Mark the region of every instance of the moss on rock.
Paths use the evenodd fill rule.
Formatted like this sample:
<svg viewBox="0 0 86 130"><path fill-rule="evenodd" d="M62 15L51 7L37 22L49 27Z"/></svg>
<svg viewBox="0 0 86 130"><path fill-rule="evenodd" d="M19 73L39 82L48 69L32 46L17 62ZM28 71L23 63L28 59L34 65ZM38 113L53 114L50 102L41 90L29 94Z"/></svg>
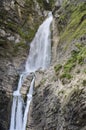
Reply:
<svg viewBox="0 0 86 130"><path fill-rule="evenodd" d="M59 64L55 66L54 65L54 69L57 75L58 71L59 72L62 67L62 66L63 65Z"/></svg>
<svg viewBox="0 0 86 130"><path fill-rule="evenodd" d="M45 10L52 10L53 6L54 8L55 1L53 0L49 0L49 3L46 2L46 0L37 0L37 2L41 5L39 6Z"/></svg>
<svg viewBox="0 0 86 130"><path fill-rule="evenodd" d="M75 50L73 50L70 57L63 65L59 64L54 67L54 69L57 75L60 76L61 79L65 78L70 79L73 77L71 72L74 68L75 70L75 67L80 66L81 68L81 65L85 65L86 63L85 64L86 54L86 46L85 45L80 43L76 43L75 45L77 49L78 50L73 51ZM80 74L80 71L79 72Z"/></svg>
<svg viewBox="0 0 86 130"><path fill-rule="evenodd" d="M62 12L60 16L58 22L59 20L60 26L59 24L61 39L60 37L60 42L63 42L64 41L69 43L75 39L79 39L81 36L86 35L86 2L81 2L76 5L77 4L72 4L69 2L68 4L64 4L63 8L64 7L65 8L64 12Z"/></svg>

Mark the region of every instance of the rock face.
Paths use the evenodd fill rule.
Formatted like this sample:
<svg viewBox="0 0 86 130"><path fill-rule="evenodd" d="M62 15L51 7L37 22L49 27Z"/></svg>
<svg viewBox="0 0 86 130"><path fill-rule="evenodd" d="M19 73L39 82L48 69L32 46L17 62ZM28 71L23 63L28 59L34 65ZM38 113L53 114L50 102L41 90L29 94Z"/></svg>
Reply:
<svg viewBox="0 0 86 130"><path fill-rule="evenodd" d="M69 130L86 130L86 1L79 0L73 1L75 0L62 0L54 1L50 0L50 3L47 3L46 0L31 0L33 1L27 0L7 1L3 0L5 1L0 1L0 49L0 102L0 130L8 130L10 121L10 117L12 100L12 93L17 87L19 75L24 69L24 65L28 54L29 48L29 43L33 38L38 27L43 20L46 14L46 10L50 10L52 9L54 17L52 28L52 62L50 67L48 70L36 72L36 78L34 91L33 98L28 116L27 130ZM30 86L31 78L32 77L28 77L24 83L21 92L25 96L28 86Z"/></svg>
<svg viewBox="0 0 86 130"><path fill-rule="evenodd" d="M82 84L84 83L82 82L86 80L85 75L86 74L81 74L75 75L73 79L68 83L63 84L61 80L56 76L52 66L50 69L43 73L44 72L39 72L39 75L37 72L37 77L35 85L33 99L30 110L28 121L27 130L28 128L31 130L68 130L85 130L86 128L86 122L85 124L86 117L85 112L86 114L86 106L85 102L86 98L86 91L85 86L86 84ZM39 77L41 77L40 80L39 82Z"/></svg>
<svg viewBox="0 0 86 130"><path fill-rule="evenodd" d="M9 114L10 110L12 97L12 93L17 87L19 75L21 68L20 69L18 68L22 66L21 65L24 61L26 59L27 53L26 49L21 48L19 53L20 53L20 56L17 57L13 56L14 52L14 50L13 52L14 48L12 44L10 43L4 43L0 45L0 126L1 130L7 130L8 128L9 119L10 113ZM23 52L21 55L21 51L23 50Z"/></svg>
<svg viewBox="0 0 86 130"><path fill-rule="evenodd" d="M73 1L66 0L68 1L63 1L62 5L57 6L53 9L54 19L52 27L53 27L52 31L52 43L53 41L52 48L52 65L47 71L43 72L37 72L37 80L36 78L34 93L30 111L29 116L28 122L27 129L34 130L85 130L86 128L86 101L85 103L86 97L86 71L85 73L86 67L86 61L85 63L86 57L86 28L85 30L86 22L86 17L85 19L86 12L85 7L86 9L86 2L84 1Z"/></svg>
<svg viewBox="0 0 86 130"><path fill-rule="evenodd" d="M44 18L43 12L44 11L40 9L40 5L39 4L36 0L34 1L27 0L29 1L23 0L2 0L4 1L0 1L0 130L8 130L10 121L10 117L12 100L12 93L15 89L16 90L20 73L24 70L24 64L25 64L29 49L29 44L33 38L38 27L41 23Z"/></svg>

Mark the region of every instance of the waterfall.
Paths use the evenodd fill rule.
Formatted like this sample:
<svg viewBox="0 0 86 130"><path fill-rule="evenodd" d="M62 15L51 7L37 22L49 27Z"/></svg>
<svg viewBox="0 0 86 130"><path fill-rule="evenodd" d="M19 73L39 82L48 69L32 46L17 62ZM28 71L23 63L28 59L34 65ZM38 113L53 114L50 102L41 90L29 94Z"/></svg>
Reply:
<svg viewBox="0 0 86 130"><path fill-rule="evenodd" d="M49 0L46 0L47 3L49 3Z"/></svg>
<svg viewBox="0 0 86 130"><path fill-rule="evenodd" d="M22 118L23 112L22 113L23 104L23 100L20 94L18 95L14 94L13 96L15 96L13 98L12 111L11 117L10 130L22 130L22 125L23 121L22 123L23 120L23 116Z"/></svg>
<svg viewBox="0 0 86 130"><path fill-rule="evenodd" d="M14 130L15 128L15 116L16 110L15 112L16 109L17 97L14 97L13 100L12 108L11 121L10 126L10 130Z"/></svg>
<svg viewBox="0 0 86 130"><path fill-rule="evenodd" d="M35 77L34 77L31 83L30 89L28 94L27 95L27 103L24 116L23 121L23 130L27 129L26 128L27 118L30 104L31 100L32 100L33 88L35 80Z"/></svg>
<svg viewBox="0 0 86 130"><path fill-rule="evenodd" d="M43 69L43 70L48 68L50 64L51 58L51 37L50 37L51 35L50 26L53 18L51 13L50 12L48 17L39 28L33 40L30 45L30 50L29 55L27 59L25 67L25 71L20 75L20 77L17 90L15 92L14 90L13 97L13 101L11 115L10 129L8 130L26 130L27 119L29 110L30 104L32 100L33 90L35 79L35 75L33 75L33 77L28 94L27 95L27 99L24 112L23 113L24 103L22 96L20 92L24 79L31 73L33 72L33 74L34 74L36 70L41 69L39 68Z"/></svg>
<svg viewBox="0 0 86 130"><path fill-rule="evenodd" d="M50 32L51 34L50 29L50 25L52 21L52 15L50 12L48 18L44 21L42 25L40 25L40 26L35 36L35 37L32 42L30 46L30 51L28 59L27 58L25 69L26 67L26 72L34 72L39 69L41 68L44 69L48 68L49 64L50 66L51 54L51 44L50 35L51 37Z"/></svg>

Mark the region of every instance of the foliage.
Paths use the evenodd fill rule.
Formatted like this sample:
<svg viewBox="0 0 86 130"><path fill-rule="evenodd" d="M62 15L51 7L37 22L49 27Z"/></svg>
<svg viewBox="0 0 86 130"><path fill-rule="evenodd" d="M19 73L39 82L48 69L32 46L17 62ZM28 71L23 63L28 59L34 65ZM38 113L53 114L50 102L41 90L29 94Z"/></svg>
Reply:
<svg viewBox="0 0 86 130"><path fill-rule="evenodd" d="M73 51L72 52L71 56L63 66L59 64L54 67L54 69L56 73L56 74L60 74L60 70L62 69L62 75L61 73L60 78L64 78L71 79L72 78L71 73L72 69L78 64L78 65L82 65L86 63L84 61L86 58L86 46L82 44L78 43L75 44L77 48L77 50ZM80 73L80 70L78 70L77 73Z"/></svg>
<svg viewBox="0 0 86 130"><path fill-rule="evenodd" d="M61 74L60 76L61 80L63 78L71 79L72 78L71 74L65 72Z"/></svg>
<svg viewBox="0 0 86 130"><path fill-rule="evenodd" d="M73 39L77 39L86 34L86 3L84 2L82 2L76 5L72 4L67 4L69 5L64 4L65 8L65 11L61 14L59 19L64 25L63 27L63 25L59 28L61 28L60 30L61 40L60 38L61 43L63 41L67 41L69 44ZM62 28L64 27L65 25L65 29ZM70 20L67 20L68 19ZM62 32L61 30L62 29Z"/></svg>
<svg viewBox="0 0 86 130"><path fill-rule="evenodd" d="M86 86L86 80L83 80L82 84L84 85L82 86Z"/></svg>
<svg viewBox="0 0 86 130"><path fill-rule="evenodd" d="M55 1L53 0L49 0L49 4L44 0L37 0L37 1L40 5L40 7L46 10L52 10L52 9L54 6Z"/></svg>
<svg viewBox="0 0 86 130"><path fill-rule="evenodd" d="M86 69L84 69L84 73L86 74Z"/></svg>
<svg viewBox="0 0 86 130"><path fill-rule="evenodd" d="M62 67L62 66L63 65L59 64L55 66L54 65L54 69L57 74L58 72Z"/></svg>
<svg viewBox="0 0 86 130"><path fill-rule="evenodd" d="M77 54L77 55L76 59L79 64L83 64L85 59L86 59L86 46L83 45L79 43L76 43L76 45L79 50Z"/></svg>
<svg viewBox="0 0 86 130"><path fill-rule="evenodd" d="M21 42L14 44L13 56L17 56L17 55L19 51L20 50L22 50L19 48L22 48L26 50L28 49L28 45L24 43L26 42L22 41Z"/></svg>

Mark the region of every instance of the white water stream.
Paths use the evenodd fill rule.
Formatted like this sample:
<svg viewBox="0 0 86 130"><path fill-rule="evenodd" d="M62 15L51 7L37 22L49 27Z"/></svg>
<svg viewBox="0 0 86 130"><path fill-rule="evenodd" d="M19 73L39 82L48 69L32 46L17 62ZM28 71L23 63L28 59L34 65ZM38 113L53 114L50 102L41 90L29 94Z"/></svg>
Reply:
<svg viewBox="0 0 86 130"><path fill-rule="evenodd" d="M46 0L47 3L49 3L49 0Z"/></svg>
<svg viewBox="0 0 86 130"><path fill-rule="evenodd" d="M33 74L33 77L28 94L27 95L27 100L24 112L23 111L24 106L24 102L22 97L20 93L21 88L24 80L31 72L35 73L35 71L41 68L41 69L45 69L49 67L51 58L51 35L50 26L53 18L51 13L50 12L48 17L39 28L35 36L35 37L31 43L30 48L30 52L26 62L25 71L25 72L20 75L20 77L17 90L13 93L13 100L11 116L10 129L8 130L26 130L27 119L29 110L30 104L32 100L33 90L35 80L35 76Z"/></svg>

